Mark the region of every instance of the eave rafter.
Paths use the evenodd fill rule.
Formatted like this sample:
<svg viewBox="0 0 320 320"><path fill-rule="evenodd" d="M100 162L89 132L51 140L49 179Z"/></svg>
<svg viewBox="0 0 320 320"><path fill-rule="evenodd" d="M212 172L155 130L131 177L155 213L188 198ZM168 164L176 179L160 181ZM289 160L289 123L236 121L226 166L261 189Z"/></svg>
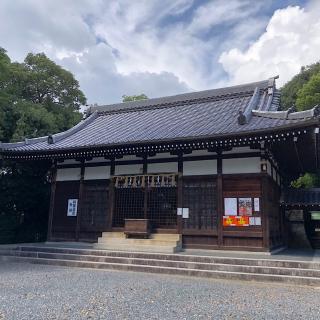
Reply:
<svg viewBox="0 0 320 320"><path fill-rule="evenodd" d="M173 152L176 151L189 152L193 150L201 150L206 149L210 150L229 149L233 147L250 146L260 146L263 141L265 145L271 146L272 144L282 142L309 133L311 128L296 128L298 129L285 130L277 132L255 134L251 134L214 138L207 137L200 139L193 138L177 141L164 141L129 144L106 146L98 146L79 149L60 150L42 152L36 151L21 153L3 150L2 155L4 159L31 160L54 159L70 159L81 158L104 157L130 155L135 154Z"/></svg>

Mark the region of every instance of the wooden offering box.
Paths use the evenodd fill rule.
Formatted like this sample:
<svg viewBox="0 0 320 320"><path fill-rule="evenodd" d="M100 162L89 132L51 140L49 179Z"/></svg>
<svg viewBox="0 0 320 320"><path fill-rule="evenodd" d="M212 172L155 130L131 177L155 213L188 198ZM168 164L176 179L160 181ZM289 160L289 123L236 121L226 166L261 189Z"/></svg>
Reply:
<svg viewBox="0 0 320 320"><path fill-rule="evenodd" d="M125 233L127 237L132 236L148 238L150 234L150 221L147 219L125 219L125 229L124 233Z"/></svg>

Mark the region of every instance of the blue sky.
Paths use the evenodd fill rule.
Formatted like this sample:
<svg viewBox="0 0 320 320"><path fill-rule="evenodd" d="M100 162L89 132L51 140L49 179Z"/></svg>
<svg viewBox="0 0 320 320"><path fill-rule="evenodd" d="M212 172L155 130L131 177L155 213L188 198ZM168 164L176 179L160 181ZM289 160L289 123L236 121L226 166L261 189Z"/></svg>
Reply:
<svg viewBox="0 0 320 320"><path fill-rule="evenodd" d="M127 95L144 93L151 97L170 95L195 90L202 90L260 80L279 74L278 86L281 86L300 70L301 66L313 63L319 60L320 44L320 0L291 1L285 0L103 0L0 0L0 46L4 47L13 60L22 61L28 52L44 52L52 59L72 72L78 80L90 103L108 104L120 101L123 94Z"/></svg>

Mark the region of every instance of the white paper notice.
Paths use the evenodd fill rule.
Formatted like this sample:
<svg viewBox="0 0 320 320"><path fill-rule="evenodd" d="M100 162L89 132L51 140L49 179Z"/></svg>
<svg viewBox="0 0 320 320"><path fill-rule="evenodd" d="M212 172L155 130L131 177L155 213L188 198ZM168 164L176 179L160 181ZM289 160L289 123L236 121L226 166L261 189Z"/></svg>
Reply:
<svg viewBox="0 0 320 320"><path fill-rule="evenodd" d="M183 208L182 215L183 218L189 218L189 208Z"/></svg>
<svg viewBox="0 0 320 320"><path fill-rule="evenodd" d="M260 201L259 200L261 199L257 198L254 198L254 210L255 212L259 212L260 210Z"/></svg>
<svg viewBox="0 0 320 320"><path fill-rule="evenodd" d="M68 199L68 203L67 216L77 216L77 211L78 199Z"/></svg>
<svg viewBox="0 0 320 320"><path fill-rule="evenodd" d="M182 208L177 208L177 215L181 216L183 211Z"/></svg>
<svg viewBox="0 0 320 320"><path fill-rule="evenodd" d="M250 226L255 225L255 217L249 217L249 224Z"/></svg>
<svg viewBox="0 0 320 320"><path fill-rule="evenodd" d="M236 216L237 214L237 198L224 198L225 216Z"/></svg>
<svg viewBox="0 0 320 320"><path fill-rule="evenodd" d="M260 226L261 226L261 217L255 217L255 225Z"/></svg>

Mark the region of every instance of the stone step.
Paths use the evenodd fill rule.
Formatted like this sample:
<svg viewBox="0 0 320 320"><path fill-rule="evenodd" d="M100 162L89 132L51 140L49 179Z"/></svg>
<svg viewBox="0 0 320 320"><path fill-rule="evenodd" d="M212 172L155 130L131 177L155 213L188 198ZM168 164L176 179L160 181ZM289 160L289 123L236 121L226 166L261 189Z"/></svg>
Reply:
<svg viewBox="0 0 320 320"><path fill-rule="evenodd" d="M48 259L69 260L73 260L104 263L116 263L141 265L176 268L204 270L211 271L226 271L231 272L252 273L281 275L292 276L320 278L320 270L295 268L262 267L256 266L243 266L227 264L187 262L164 260L119 257L101 256L88 255L70 254L61 253L39 252L17 251L6 252L6 255L11 256L38 258Z"/></svg>
<svg viewBox="0 0 320 320"><path fill-rule="evenodd" d="M126 238L123 232L104 232L97 242L94 246L94 248L99 249L113 250L130 251L152 252L173 253L181 251L182 247L181 236L176 234L152 234L150 238L146 239L140 238Z"/></svg>
<svg viewBox="0 0 320 320"><path fill-rule="evenodd" d="M62 253L83 255L119 257L130 258L152 259L155 260L164 260L186 262L212 263L226 264L268 267L285 268L290 268L313 269L320 270L320 262L287 260L279 260L268 258L258 258L236 257L211 256L179 254L166 254L150 252L151 253L143 252L121 251L90 249L68 248L55 247L53 246L16 246L16 251L41 252ZM8 250L0 250L0 254L7 251Z"/></svg>
<svg viewBox="0 0 320 320"><path fill-rule="evenodd" d="M179 241L175 240L168 240L148 239L138 239L130 238L126 239L118 238L99 238L98 240L98 244L103 244L116 245L114 246L121 245L126 245L130 246L141 245L162 246L175 246L179 245Z"/></svg>
<svg viewBox="0 0 320 320"><path fill-rule="evenodd" d="M153 233L150 238L152 239L165 240L180 241L182 240L182 236L179 234L165 234L157 233Z"/></svg>
<svg viewBox="0 0 320 320"><path fill-rule="evenodd" d="M102 238L125 238L125 234L122 232L103 232L102 234Z"/></svg>
<svg viewBox="0 0 320 320"><path fill-rule="evenodd" d="M94 245L95 249L110 250L130 251L131 252L148 252L169 253L173 253L181 251L181 247L176 245L162 245L146 244L140 243L142 244L134 244L122 243L118 244L114 243L108 244L110 243L98 243Z"/></svg>
<svg viewBox="0 0 320 320"><path fill-rule="evenodd" d="M165 267L146 265L129 264L121 263L97 262L74 260L54 259L50 259L35 257L29 257L7 256L2 255L0 258L1 261L14 261L18 262L20 261L38 264L54 265L61 266L72 267L91 268L113 270L144 272L165 274L185 276L190 276L210 278L220 279L239 280L260 281L264 281L281 283L287 283L301 285L320 286L320 278L312 277L288 276L282 275L251 273L213 270L203 270L183 268Z"/></svg>
<svg viewBox="0 0 320 320"><path fill-rule="evenodd" d="M180 241L182 238L180 234L166 234L158 233L154 233L152 234L151 234L149 239L165 240ZM103 232L101 237L99 238L107 239L111 238L112 239L116 238L117 239L125 239L126 237L124 233L122 232Z"/></svg>

